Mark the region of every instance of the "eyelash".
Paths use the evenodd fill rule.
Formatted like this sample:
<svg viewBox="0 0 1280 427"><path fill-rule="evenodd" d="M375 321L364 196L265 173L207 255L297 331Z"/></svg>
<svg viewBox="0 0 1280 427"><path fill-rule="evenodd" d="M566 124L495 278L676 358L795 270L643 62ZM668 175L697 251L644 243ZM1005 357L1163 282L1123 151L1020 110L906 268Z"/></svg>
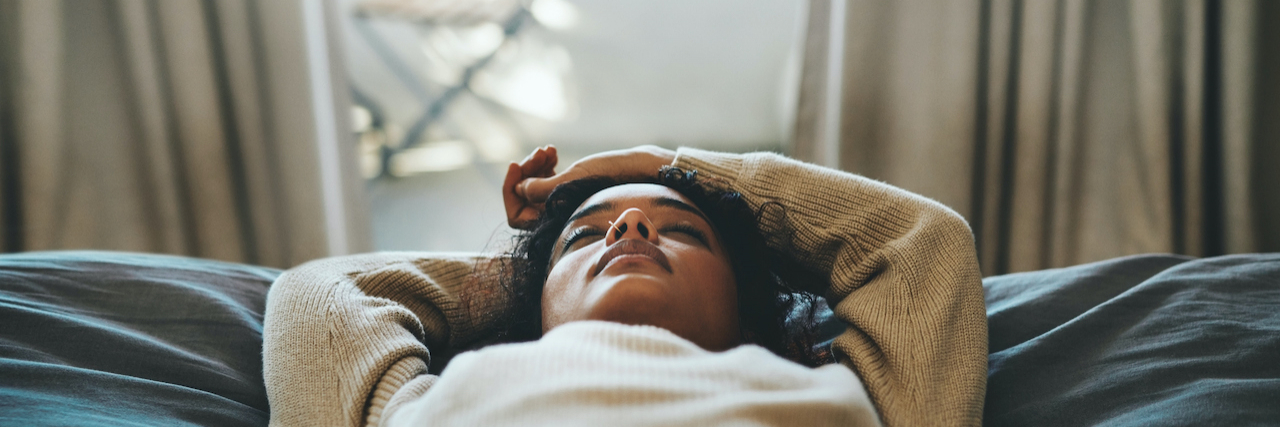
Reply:
<svg viewBox="0 0 1280 427"><path fill-rule="evenodd" d="M562 246L566 251L569 248L579 240L583 238L595 235L603 236L605 233L594 227L581 227L574 230L564 238Z"/></svg>
<svg viewBox="0 0 1280 427"><path fill-rule="evenodd" d="M684 233L692 237L697 240L705 246L710 247L707 237L702 231L691 225L687 224L674 224L663 227L658 232L668 232L672 231Z"/></svg>
<svg viewBox="0 0 1280 427"><path fill-rule="evenodd" d="M695 227L687 224L673 224L664 227L659 230L660 233L671 232L679 232L691 236L705 246L710 247L706 235ZM578 241L584 238L592 236L601 236L605 233L594 227L582 227L574 230L563 239L562 247L566 250Z"/></svg>

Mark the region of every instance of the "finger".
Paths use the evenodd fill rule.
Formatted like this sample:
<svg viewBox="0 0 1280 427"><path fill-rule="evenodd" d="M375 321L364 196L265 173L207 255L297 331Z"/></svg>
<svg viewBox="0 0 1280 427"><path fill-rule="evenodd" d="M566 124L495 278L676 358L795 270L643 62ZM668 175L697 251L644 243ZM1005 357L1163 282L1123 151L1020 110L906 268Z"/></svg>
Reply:
<svg viewBox="0 0 1280 427"><path fill-rule="evenodd" d="M539 146L530 156L526 162L522 162L520 166L525 176L538 176L543 169L543 165L547 162L547 154L545 148Z"/></svg>
<svg viewBox="0 0 1280 427"><path fill-rule="evenodd" d="M516 217L517 226L512 228L523 228L529 225L537 219L544 209L545 205L541 204L537 204L522 210Z"/></svg>
<svg viewBox="0 0 1280 427"><path fill-rule="evenodd" d="M555 168L558 163L558 154L554 146L547 146L544 151L545 155L544 162L541 169L536 172L533 176L545 178L550 177L555 175Z"/></svg>
<svg viewBox="0 0 1280 427"><path fill-rule="evenodd" d="M549 176L554 174L554 169L558 163L558 153L557 148L553 145L549 145L546 150L548 159L545 169L550 172Z"/></svg>
<svg viewBox="0 0 1280 427"><path fill-rule="evenodd" d="M523 178L519 165L512 161L508 166L504 180L503 186L504 190L512 187Z"/></svg>
<svg viewBox="0 0 1280 427"><path fill-rule="evenodd" d="M555 174L555 165L557 164L558 158L554 150L551 146L537 148L525 162L521 163L521 169L525 177L549 177Z"/></svg>
<svg viewBox="0 0 1280 427"><path fill-rule="evenodd" d="M517 190L528 203L543 203L547 198L555 187L562 183L572 181L578 174L571 171L564 173L544 178L531 177L526 179L517 185L519 187Z"/></svg>
<svg viewBox="0 0 1280 427"><path fill-rule="evenodd" d="M532 160L534 156L538 151L538 149L534 149L536 150L531 151L527 156L517 163L521 165L527 164L528 163Z"/></svg>
<svg viewBox="0 0 1280 427"><path fill-rule="evenodd" d="M526 204L525 199L517 194L515 190L520 181L523 177L520 167L515 163L510 163L508 169L502 188L504 206L508 220L508 224L514 228L517 226L516 220Z"/></svg>

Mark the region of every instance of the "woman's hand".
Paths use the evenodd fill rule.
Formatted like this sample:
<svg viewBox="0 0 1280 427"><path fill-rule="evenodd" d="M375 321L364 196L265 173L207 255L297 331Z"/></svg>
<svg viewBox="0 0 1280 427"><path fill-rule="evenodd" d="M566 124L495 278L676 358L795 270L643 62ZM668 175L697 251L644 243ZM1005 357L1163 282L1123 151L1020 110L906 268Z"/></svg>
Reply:
<svg viewBox="0 0 1280 427"><path fill-rule="evenodd" d="M509 225L514 228L525 229L542 213L545 201L553 189L559 184L587 177L601 176L624 180L646 180L656 176L661 167L673 163L675 156L675 151L655 146L647 145L628 149L603 152L586 157L574 163L562 173L556 175L554 168L558 160L555 146L540 147L519 163L513 163L509 166L503 188L503 196Z"/></svg>
<svg viewBox="0 0 1280 427"><path fill-rule="evenodd" d="M550 145L538 148L519 163L513 162L509 165L503 186L503 198L509 226L516 228L521 228L536 219L543 209L543 201L531 202L521 193L517 194L517 186L529 179L552 177L555 173L554 168L558 161L556 148Z"/></svg>

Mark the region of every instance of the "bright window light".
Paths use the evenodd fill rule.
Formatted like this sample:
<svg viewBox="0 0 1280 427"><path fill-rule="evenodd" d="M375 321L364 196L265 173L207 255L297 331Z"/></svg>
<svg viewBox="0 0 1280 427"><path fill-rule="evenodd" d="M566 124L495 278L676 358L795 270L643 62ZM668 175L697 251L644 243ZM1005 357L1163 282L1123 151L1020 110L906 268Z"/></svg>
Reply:
<svg viewBox="0 0 1280 427"><path fill-rule="evenodd" d="M440 141L427 144L421 147L408 149L393 156L390 162L390 173L395 176L407 176L427 172L436 172L460 169L471 164L473 156L473 151L469 144L463 141Z"/></svg>
<svg viewBox="0 0 1280 427"><path fill-rule="evenodd" d="M564 85L559 74L552 68L552 64L541 62L524 62L499 75L478 77L475 86L477 91L485 93L508 107L545 120L558 121L565 118L567 110Z"/></svg>
<svg viewBox="0 0 1280 427"><path fill-rule="evenodd" d="M530 11L537 21L548 28L562 31L571 29L576 26L579 19L579 13L577 8L572 4L565 0L534 0L530 6Z"/></svg>

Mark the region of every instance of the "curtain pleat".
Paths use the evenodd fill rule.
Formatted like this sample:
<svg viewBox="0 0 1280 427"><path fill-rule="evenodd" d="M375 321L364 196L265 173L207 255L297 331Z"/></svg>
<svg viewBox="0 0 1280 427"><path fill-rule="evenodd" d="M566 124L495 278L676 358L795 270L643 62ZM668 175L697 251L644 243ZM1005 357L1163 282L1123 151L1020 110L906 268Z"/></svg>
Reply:
<svg viewBox="0 0 1280 427"><path fill-rule="evenodd" d="M831 3L827 1L811 1L807 10L807 20L803 50L804 65L801 69L800 87L797 93L796 115L790 149L792 155L796 157L815 159L819 156L821 132L825 118L822 109L826 105L828 94L826 90L827 69L829 42Z"/></svg>
<svg viewBox="0 0 1280 427"><path fill-rule="evenodd" d="M135 155L135 132L129 125L129 109L120 107L129 95L125 85L128 70L116 59L121 48L111 21L111 4L103 2L82 3L64 3L62 21L65 55L59 59L62 82L62 110L56 125L62 127L62 148L52 164L33 165L25 172L48 168L59 175L49 205L35 206L42 211L29 217L41 216L53 219L44 240L32 236L28 241L30 249L53 249L63 247L97 247L108 245L131 251L145 250L150 244L149 225L145 219L150 207L140 203L148 192L138 186L145 161ZM23 148L32 146L23 141Z"/></svg>
<svg viewBox="0 0 1280 427"><path fill-rule="evenodd" d="M1057 31L1059 58L1056 70L1056 103L1050 136L1053 142L1049 152L1047 195L1042 199L1050 206L1042 234L1048 237L1038 261L1042 265L1069 265L1075 261L1069 254L1076 253L1079 246L1074 236L1079 227L1079 210L1073 201L1081 198L1081 186L1078 178L1084 176L1084 168L1079 124L1083 113L1082 100L1083 59L1088 40L1086 32L1087 3L1082 0L1073 0L1061 3L1056 13L1060 14Z"/></svg>
<svg viewBox="0 0 1280 427"><path fill-rule="evenodd" d="M1001 186L981 183L1009 183L1005 176L1009 168L1003 164L1004 153L1011 145L1006 143L1013 133L1010 127L1014 122L1006 120L1015 107L1017 64L1015 60L1019 41L1017 30L1021 29L1021 23L1020 4L1010 0L995 0L985 3L980 18L986 22L980 29L978 52L979 57L975 113L975 153L972 157L975 170L969 174L971 188L971 209L958 211L968 218L975 235L979 257L985 270L992 267L1005 251L998 244L1007 233L1003 214L1006 210Z"/></svg>
<svg viewBox="0 0 1280 427"><path fill-rule="evenodd" d="M1048 239L1044 225L1051 223L1052 206L1047 203L1052 181L1052 157L1056 144L1055 131L1060 104L1058 100L1062 87L1055 58L1059 57L1062 34L1058 10L1059 2L1033 2L1023 4L1018 31L1019 48L1016 77L1013 87L1015 112L1014 116L1004 118L1013 124L1013 136L1003 142L1012 145L1008 155L1012 156L1012 187L1005 207L1009 212L1004 221L1009 229L1002 234L1002 243L1009 248L1006 262L1012 269L1023 270L1045 258L1045 246L1041 244Z"/></svg>
<svg viewBox="0 0 1280 427"><path fill-rule="evenodd" d="M252 240L250 246L262 264L279 265L289 258L284 235L285 228L280 220L278 179L270 166L278 161L272 145L268 143L263 108L266 102L262 95L261 68L255 55L255 40L249 1L244 0L221 0L214 3L223 48L226 72L236 126L239 153L242 160L239 171L245 183L243 205L249 208L247 225L252 230L248 234Z"/></svg>
<svg viewBox="0 0 1280 427"><path fill-rule="evenodd" d="M0 252L21 249L21 204L16 201L21 199L18 179L19 174L14 114L16 93L15 89L6 85L0 85ZM16 39L16 12L10 2L0 2L0 81L12 80L16 72L12 69L15 62L12 58Z"/></svg>
<svg viewBox="0 0 1280 427"><path fill-rule="evenodd" d="M194 244L190 245L189 222L181 207L179 171L175 164L175 155L170 145L175 135L165 97L167 75L159 66L157 39L149 6L145 0L121 0L116 6L119 16L122 52L130 71L130 78L127 83L132 96L128 103L133 112L131 123L136 132L134 137L138 147L136 151L144 160L144 180L148 220L153 250L171 253L195 253Z"/></svg>
<svg viewBox="0 0 1280 427"><path fill-rule="evenodd" d="M345 82L316 86L307 48L331 51L335 42L322 32L306 32L301 1L203 0L0 0L3 11L15 11L13 37L4 37L7 78L3 82L7 101L24 107L0 112L14 126L0 147L12 147L15 154L0 159L19 165L15 180L4 181L20 191L4 191L6 211L17 205L21 213L3 218L21 238L4 237L5 251L87 248L170 253L283 267L328 255L368 249L360 188L355 170L324 170L358 182L334 190L323 186L318 154L322 129L332 125L339 136L339 154L354 157L354 143L348 145L344 109L337 105L319 108L318 86L341 91ZM343 245L332 245L334 214L348 222L335 232ZM320 77L343 80L340 67ZM345 102L343 96L327 95L335 102Z"/></svg>
<svg viewBox="0 0 1280 427"><path fill-rule="evenodd" d="M15 141L21 152L16 164L21 175L21 199L12 201L21 205L23 248L41 249L54 234L57 215L52 208L65 175L64 169L57 167L64 154L64 125L58 118L63 116L63 90L64 22L62 2L14 1L7 6L14 12L16 33L12 40L12 59L17 60L12 66L11 82L22 79L22 85L12 85L16 94L13 112Z"/></svg>
<svg viewBox="0 0 1280 427"><path fill-rule="evenodd" d="M1223 99L1223 181L1225 188L1223 198L1226 247L1227 252L1242 252L1263 248L1280 248L1280 223L1262 219L1280 217L1280 198L1275 195L1280 185L1280 181L1254 174L1261 171L1258 166L1280 160L1280 144L1254 143L1280 140L1280 134L1259 131L1254 123L1262 124L1264 120L1276 121L1279 103L1266 101L1277 99L1275 79L1256 76L1273 76L1280 72L1274 65L1280 65L1280 31L1270 30L1274 25L1258 25L1264 22L1273 22L1280 12L1271 1L1262 3L1235 1L1222 3L1223 26L1233 30L1224 32L1222 39ZM1269 70L1264 64L1274 64ZM1254 195L1255 189L1262 191Z"/></svg>
<svg viewBox="0 0 1280 427"><path fill-rule="evenodd" d="M1260 24L1274 6L1248 1L1223 2L1210 0L1134 1L1069 0L895 1L849 0L847 8L839 144L834 151L813 147L823 143L802 128L816 121L806 103L821 96L801 94L797 111L796 156L823 164L821 153L838 152L840 167L932 197L967 217L974 230L985 275L1063 266L1137 253L1172 252L1203 256L1232 252L1279 250L1276 183L1274 167L1261 167L1260 153L1269 153L1273 164L1280 139L1275 126L1261 118L1275 115L1274 85L1268 77L1278 57L1273 37ZM826 61L806 52L806 67L816 68ZM826 86L810 85L801 90L827 90Z"/></svg>
<svg viewBox="0 0 1280 427"><path fill-rule="evenodd" d="M1270 251L1280 250L1280 200L1280 167L1276 167L1280 159L1280 125L1280 80L1274 76L1280 76L1280 25L1275 24L1280 18L1280 2L1258 0L1244 5L1226 1L1223 7L1228 11L1238 8L1246 9L1227 13L1223 16L1235 17L1229 24L1244 24L1237 27L1223 26L1234 29L1224 38L1230 40L1235 32L1251 30L1250 41L1234 45L1243 52L1227 52L1226 64L1240 63L1252 72L1243 78L1250 96L1244 109L1252 116L1245 147L1236 146L1233 152L1247 159L1237 162L1229 157L1224 164L1243 167L1231 171L1247 173L1248 188L1239 191L1248 193L1250 216L1254 222L1254 227L1244 232L1253 234L1257 248ZM1224 103L1228 105L1247 101L1228 99ZM1248 57L1231 59L1232 53ZM1236 120L1236 117L1227 116L1226 120ZM1230 69L1223 74L1231 74Z"/></svg>
<svg viewBox="0 0 1280 427"><path fill-rule="evenodd" d="M177 131L176 148L179 166L186 174L184 194L188 195L189 211L199 256L221 259L245 259L243 238L244 226L236 210L235 190L229 168L229 141L234 135L229 134L219 101L215 65L210 46L210 34L199 2L195 0L167 0L155 2L156 19L163 44L161 51L169 78L169 95Z"/></svg>
<svg viewBox="0 0 1280 427"><path fill-rule="evenodd" d="M970 199L965 182L931 179L914 171L913 165L927 164L936 174L967 177L971 172L974 91L977 58L970 53L976 52L980 1L959 1L940 3L925 1L878 2L874 1L848 1L840 132L842 141L856 140L858 144L843 143L839 148L839 166L885 180L919 192L938 195L940 201L961 211L968 210ZM917 112L933 116L937 120L921 121L913 118ZM948 144L930 144L945 139Z"/></svg>

